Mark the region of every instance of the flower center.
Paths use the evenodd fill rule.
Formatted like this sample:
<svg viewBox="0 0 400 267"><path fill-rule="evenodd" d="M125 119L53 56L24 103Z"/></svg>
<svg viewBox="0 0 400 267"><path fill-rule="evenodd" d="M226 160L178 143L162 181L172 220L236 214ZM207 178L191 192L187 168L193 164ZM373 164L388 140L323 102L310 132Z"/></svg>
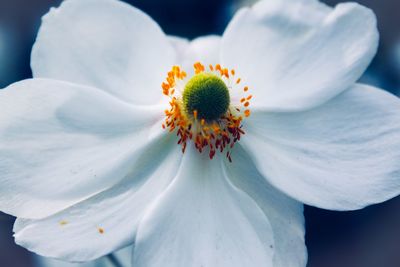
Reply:
<svg viewBox="0 0 400 267"><path fill-rule="evenodd" d="M241 137L245 134L242 123L244 118L250 116L250 112L249 107L252 96L248 94L248 86L241 86L241 78L236 78L234 70L223 68L218 64L214 66L210 65L207 70L200 62L194 64L195 75L188 80L186 72L181 70L179 66L173 66L171 71L169 71L165 82L162 83L163 94L170 98L169 104L170 108L165 110L166 119L162 126L164 129L168 129L170 133L175 133L178 137L178 144L182 146L182 152L184 153L188 143L193 142L196 149L201 153L204 151L208 152L210 159L212 159L218 151L225 154L229 161L232 161L232 150L236 142L240 141Z"/></svg>
<svg viewBox="0 0 400 267"><path fill-rule="evenodd" d="M199 117L208 121L212 121L217 119L227 112L230 102L230 98L228 88L221 78L211 73L199 73L191 78L186 85L183 92L183 102L185 109L188 114L193 114L194 111L197 111Z"/></svg>

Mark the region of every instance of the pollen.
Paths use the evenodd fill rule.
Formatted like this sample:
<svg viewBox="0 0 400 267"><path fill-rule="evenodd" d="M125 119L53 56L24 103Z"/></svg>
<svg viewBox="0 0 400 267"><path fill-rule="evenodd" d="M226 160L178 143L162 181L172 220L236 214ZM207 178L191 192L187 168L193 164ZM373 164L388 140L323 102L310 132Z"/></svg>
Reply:
<svg viewBox="0 0 400 267"><path fill-rule="evenodd" d="M246 133L243 129L243 120L250 116L250 101L253 96L248 94L249 86L241 86L243 80L236 73L234 69L225 68L219 64L214 65L210 65L206 68L202 63L197 62L193 65L195 74L191 77L187 77L187 73L178 66L173 66L171 70L167 73L166 80L161 85L163 94L170 98L169 103L169 108L165 110L165 120L162 124L162 128L176 134L178 138L177 142L182 148L182 152L185 152L188 143L193 143L196 149L201 153L208 153L210 159L213 159L217 152L224 154L229 161L232 161L232 151L235 145L242 137ZM241 96L231 100L231 95Z"/></svg>
<svg viewBox="0 0 400 267"><path fill-rule="evenodd" d="M100 227L98 227L98 231L100 234L104 234L105 230L104 232L104 228Z"/></svg>
<svg viewBox="0 0 400 267"><path fill-rule="evenodd" d="M68 224L68 222L64 220L62 220L59 222L60 226L63 226Z"/></svg>

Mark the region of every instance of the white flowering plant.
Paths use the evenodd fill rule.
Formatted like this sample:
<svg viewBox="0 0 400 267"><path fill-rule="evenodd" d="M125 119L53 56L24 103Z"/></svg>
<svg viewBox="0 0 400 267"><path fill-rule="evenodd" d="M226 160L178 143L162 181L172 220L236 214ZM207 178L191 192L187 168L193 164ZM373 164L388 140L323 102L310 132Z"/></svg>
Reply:
<svg viewBox="0 0 400 267"><path fill-rule="evenodd" d="M132 267L185 267L189 266L228 267L261 266L298 267L307 265L307 252L304 240L303 203L330 210L354 210L392 198L400 193L400 101L394 96L380 89L357 82L376 53L378 42L375 14L367 8L355 3L344 3L332 8L315 0L265 0L238 11L222 35L200 37L191 41L166 35L154 21L140 10L116 0L67 0L45 16L32 51L31 64L34 78L13 84L0 92L0 210L17 217L14 228L16 243L43 256L74 262L90 261L133 244Z"/></svg>

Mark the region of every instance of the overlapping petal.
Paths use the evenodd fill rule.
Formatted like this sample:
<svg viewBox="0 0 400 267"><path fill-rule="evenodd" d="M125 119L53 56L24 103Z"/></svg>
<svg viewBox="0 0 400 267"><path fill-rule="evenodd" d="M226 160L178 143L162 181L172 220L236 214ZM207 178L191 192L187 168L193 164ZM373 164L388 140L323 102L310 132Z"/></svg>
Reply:
<svg viewBox="0 0 400 267"><path fill-rule="evenodd" d="M246 125L246 137L240 142L254 160L259 171L275 186L289 195L307 204L327 209L340 210L358 209L368 205L384 201L398 195L400 190L400 101L394 96L384 91L364 85L357 84L323 105L307 111L292 113L275 113L256 109Z"/></svg>
<svg viewBox="0 0 400 267"><path fill-rule="evenodd" d="M161 140L147 151L143 151L140 160L130 166L130 171L122 181L108 190L104 191L93 197L55 215L41 220L24 220L18 219L14 228L16 243L43 256L48 256L70 261L86 261L95 259L133 243L137 226L147 208L169 184L177 172L182 154L174 139L170 137Z"/></svg>
<svg viewBox="0 0 400 267"><path fill-rule="evenodd" d="M185 39L177 37L170 37L170 41L173 45L176 51L178 60L177 60L176 64L180 65L190 75L194 75L193 67L194 63L199 62L207 66L211 64L215 65L220 62L221 37L216 35L207 35L189 41Z"/></svg>
<svg viewBox="0 0 400 267"><path fill-rule="evenodd" d="M212 267L227 266L233 267L240 266L273 266L273 249L274 243L272 230L268 219L262 211L250 197L232 185L222 167L222 162L217 159L210 161L206 154L199 154L191 145L185 153L181 167L174 181L143 219L139 226L135 244L133 266L144 266L148 267L163 266L167 267L206 266Z"/></svg>
<svg viewBox="0 0 400 267"><path fill-rule="evenodd" d="M353 84L364 72L377 50L378 38L375 16L371 10L354 3L339 4L336 8L332 9L315 0L265 0L259 2L250 9L242 9L232 20L222 38L222 63L237 70L244 77L243 81L250 85L255 95L252 104L274 111L283 110L290 111L307 109L321 104L335 96Z"/></svg>
<svg viewBox="0 0 400 267"><path fill-rule="evenodd" d="M153 129L153 125L162 118L162 110L157 107L138 107L130 105L100 90L59 81L40 79L33 79L20 82L0 91L0 105L2 109L0 116L0 184L0 210L16 216L26 218L42 218L76 203L117 183L129 172L132 165L141 155L163 132ZM162 128L156 123L156 129Z"/></svg>
<svg viewBox="0 0 400 267"><path fill-rule="evenodd" d="M160 87L166 73L174 62L175 56L173 48L165 35L156 23L149 17L141 11L125 3L115 0L69 0L63 2L59 8L52 10L45 16L32 52L31 63L34 77L53 78L96 87L107 91L125 101L140 104L152 104L161 98Z"/></svg>
<svg viewBox="0 0 400 267"><path fill-rule="evenodd" d="M88 262L82 263L72 263L45 257L37 256L33 259L37 267L115 267L115 265L111 262L109 258L103 257L95 261ZM124 266L129 266L132 252L132 246L129 246L113 253L113 254L119 261Z"/></svg>
<svg viewBox="0 0 400 267"><path fill-rule="evenodd" d="M207 36L200 37L191 41L189 48L190 52L194 62L199 61L206 65L212 64L214 65L220 63L221 36L209 35Z"/></svg>
<svg viewBox="0 0 400 267"><path fill-rule="evenodd" d="M233 162L226 162L224 168L230 179L236 186L248 194L257 204L268 218L271 225L275 243L274 247L273 262L273 267L302 267L306 266L307 260L307 249L305 245L305 232L303 210L303 204L292 199L286 196L281 192L272 187L264 177L260 174L255 165L241 146L236 146L233 152Z"/></svg>
<svg viewBox="0 0 400 267"><path fill-rule="evenodd" d="M175 55L176 54L174 65L175 64L179 65L183 67L183 65L186 60L188 47L189 47L190 41L187 39L182 37L176 36L168 36L168 39L175 51Z"/></svg>

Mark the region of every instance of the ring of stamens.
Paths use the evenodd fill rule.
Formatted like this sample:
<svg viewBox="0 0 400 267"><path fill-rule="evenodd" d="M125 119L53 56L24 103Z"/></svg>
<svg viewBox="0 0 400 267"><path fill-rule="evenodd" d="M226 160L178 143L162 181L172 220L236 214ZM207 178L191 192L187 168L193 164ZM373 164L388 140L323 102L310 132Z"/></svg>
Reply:
<svg viewBox="0 0 400 267"><path fill-rule="evenodd" d="M235 71L224 68L219 64L213 65L209 65L208 69L198 61L194 66L195 75L188 80L187 73L178 66L173 66L171 71L169 71L165 82L162 83L163 94L170 98L169 104L170 108L164 111L166 116L165 121L162 125L163 129L168 129L171 133L175 131L179 138L178 142L182 147L182 151L184 154L188 142L192 141L199 152L208 151L210 159L213 159L217 151L221 153L225 153L229 161L232 161L231 153L236 142L238 142L245 133L242 124L244 118L250 116L250 111L249 107L252 96L248 94L249 87L245 86L241 87L241 78L237 78ZM185 88L191 80L198 80L205 77L216 78L225 83L227 90L240 90L243 96L234 103L228 101L228 108L220 114L211 118L204 118L198 110L189 108L184 100Z"/></svg>

